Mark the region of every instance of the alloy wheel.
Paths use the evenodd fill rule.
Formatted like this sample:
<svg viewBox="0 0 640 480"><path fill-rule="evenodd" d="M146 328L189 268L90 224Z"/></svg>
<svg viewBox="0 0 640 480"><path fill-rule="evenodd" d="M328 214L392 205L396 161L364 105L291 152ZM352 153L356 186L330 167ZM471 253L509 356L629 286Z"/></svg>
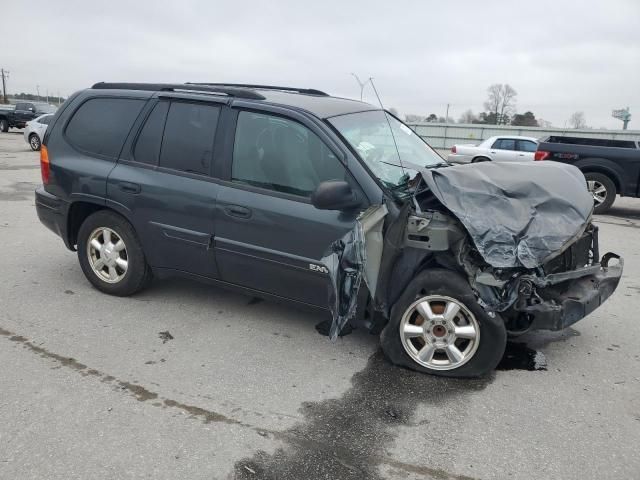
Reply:
<svg viewBox="0 0 640 480"><path fill-rule="evenodd" d="M123 240L114 230L105 227L101 227L94 230L89 237L87 243L87 252L89 263L94 273L102 280L109 283L116 283L123 279L128 269L128 259L126 246Z"/></svg>
<svg viewBox="0 0 640 480"><path fill-rule="evenodd" d="M402 318L399 325L399 332L403 346L410 357L417 363L424 367L435 370L452 370L458 368L468 362L477 351L480 340L480 327L476 318L464 304L453 298L440 295L430 295L419 299L409 306Z"/></svg>
<svg viewBox="0 0 640 480"><path fill-rule="evenodd" d="M587 183L589 192L592 194L594 201L596 205L602 204L607 198L607 191L605 186L601 183L595 180L588 180Z"/></svg>

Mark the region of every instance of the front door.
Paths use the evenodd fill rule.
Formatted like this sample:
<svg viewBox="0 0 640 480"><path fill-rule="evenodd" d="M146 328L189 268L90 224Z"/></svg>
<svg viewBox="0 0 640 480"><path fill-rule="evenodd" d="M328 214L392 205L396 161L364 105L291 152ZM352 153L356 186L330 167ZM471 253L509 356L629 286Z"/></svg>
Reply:
<svg viewBox="0 0 640 480"><path fill-rule="evenodd" d="M364 200L363 195L333 150L315 132L317 127L267 112L239 111L233 136L233 150L228 181L220 187L216 205L215 245L216 261L223 280L246 287L314 305L323 306L327 304L328 273L320 262L332 242L340 238L354 226L358 211L349 212L318 210L310 202L309 197L319 183L328 180L339 179L349 181Z"/></svg>

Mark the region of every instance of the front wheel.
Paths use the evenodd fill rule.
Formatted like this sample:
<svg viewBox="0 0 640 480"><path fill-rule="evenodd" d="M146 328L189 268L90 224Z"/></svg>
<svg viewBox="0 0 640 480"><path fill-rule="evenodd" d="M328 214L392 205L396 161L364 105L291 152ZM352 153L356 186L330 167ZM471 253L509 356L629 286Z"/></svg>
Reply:
<svg viewBox="0 0 640 480"><path fill-rule="evenodd" d="M5 133L8 132L9 128L9 125L6 119L0 119L0 131Z"/></svg>
<svg viewBox="0 0 640 480"><path fill-rule="evenodd" d="M594 213L599 214L605 213L613 205L617 192L615 183L605 174L592 172L594 173L585 173L584 175L587 182L588 189L594 200Z"/></svg>
<svg viewBox="0 0 640 480"><path fill-rule="evenodd" d="M151 278L151 270L146 261L141 245L133 228L129 222L116 213L106 210L100 210L87 218L82 224L78 233L77 247L79 262L86 277L98 290L112 295L123 296L131 295L144 288Z"/></svg>
<svg viewBox="0 0 640 480"><path fill-rule="evenodd" d="M455 272L439 269L422 271L409 285L392 310L390 320L381 335L382 349L392 362L421 372L450 377L475 377L484 375L494 370L504 354L507 338L505 324L498 314L489 315L479 304L467 281Z"/></svg>

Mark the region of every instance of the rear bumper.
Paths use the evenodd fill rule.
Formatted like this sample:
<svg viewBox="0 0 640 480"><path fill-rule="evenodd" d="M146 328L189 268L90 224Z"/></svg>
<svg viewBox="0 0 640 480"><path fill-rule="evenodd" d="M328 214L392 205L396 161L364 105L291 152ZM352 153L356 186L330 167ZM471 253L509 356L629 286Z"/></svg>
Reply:
<svg viewBox="0 0 640 480"><path fill-rule="evenodd" d="M561 330L574 324L591 313L604 303L616 290L623 272L623 260L618 257L618 264L608 267L608 259L618 256L608 254L603 257L600 267L583 268L584 276L579 276L580 271L568 272L568 276L574 277L559 281L540 291L539 302L528 305L516 305L517 310L531 315L533 319L530 329Z"/></svg>
<svg viewBox="0 0 640 480"><path fill-rule="evenodd" d="M47 192L40 185L35 192L35 204L38 217L42 224L62 238L67 244L66 225L66 204L59 198Z"/></svg>

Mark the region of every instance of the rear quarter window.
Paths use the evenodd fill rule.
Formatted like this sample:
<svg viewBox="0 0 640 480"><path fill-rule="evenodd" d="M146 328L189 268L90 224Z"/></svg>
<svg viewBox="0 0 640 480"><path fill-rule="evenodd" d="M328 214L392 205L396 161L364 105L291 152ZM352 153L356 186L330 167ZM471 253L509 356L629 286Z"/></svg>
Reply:
<svg viewBox="0 0 640 480"><path fill-rule="evenodd" d="M129 131L145 103L145 100L125 98L92 98L83 103L75 112L67 125L65 133L68 141L76 148L88 154L112 158L117 158Z"/></svg>

